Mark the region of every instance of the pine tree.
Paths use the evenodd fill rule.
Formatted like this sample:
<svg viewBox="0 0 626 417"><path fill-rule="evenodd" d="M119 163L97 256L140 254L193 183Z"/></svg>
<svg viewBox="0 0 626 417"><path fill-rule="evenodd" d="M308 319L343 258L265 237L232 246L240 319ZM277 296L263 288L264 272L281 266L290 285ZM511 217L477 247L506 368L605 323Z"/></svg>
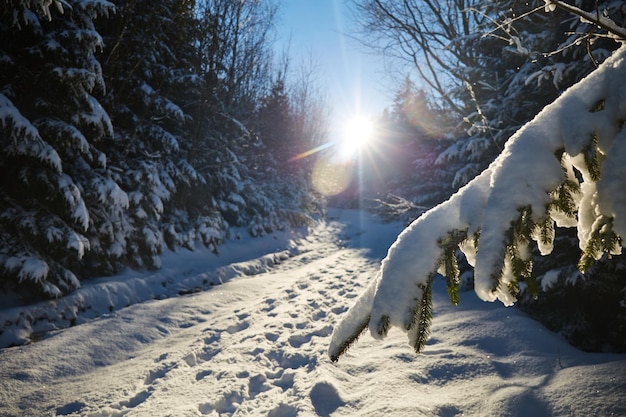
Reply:
<svg viewBox="0 0 626 417"><path fill-rule="evenodd" d="M450 186L456 166L452 164L436 164L437 156L449 143L441 128L446 122L444 113L435 108L423 89L417 89L411 78L407 77L400 86L390 109L379 122L379 134L384 147L383 154L390 151L391 172L385 188L391 192L391 200L398 200L384 203L396 211L406 204L401 201L411 200L413 216L420 214L427 208L432 207L448 198L455 190ZM403 166L397 164L406 161Z"/></svg>
<svg viewBox="0 0 626 417"><path fill-rule="evenodd" d="M102 39L94 29L93 19L114 12L112 3L97 1L40 2L10 1L0 15L0 123L2 144L0 154L0 201L0 233L2 243L0 251L0 267L4 272L3 287L23 289L30 288L41 294L56 297L79 286L75 267L91 248L87 236L93 224L90 200L95 197L106 212L116 212L126 204L125 195L111 178L106 156L99 148L103 139L112 135L112 123L96 97L104 92L104 83L96 54L102 47Z"/></svg>
<svg viewBox="0 0 626 417"><path fill-rule="evenodd" d="M99 249L99 258L92 261L107 272L112 272L122 265L154 268L160 265L159 255L166 244L172 249L182 246L194 248L198 227L207 232L206 222L188 212L187 200L191 194L191 189L205 180L184 155L184 148L193 126L192 102L198 99L198 75L192 70L196 53L193 44L196 35L193 31L195 20L193 4L185 1L171 0L118 2L116 14L103 24L100 30L107 42L102 58L108 93L106 105L115 123L116 133L106 144L112 156L110 164L118 173L117 178L129 197L129 209L121 223L94 238ZM215 227L210 236L202 236L203 241L210 246L217 245L224 235L223 222L218 218L209 222Z"/></svg>
<svg viewBox="0 0 626 417"><path fill-rule="evenodd" d="M268 94L260 99L260 104L255 118L258 122L258 133L262 142L264 143L269 153L273 154L278 160L283 162L282 167L288 166L284 162L295 156L298 153L292 148L295 142L294 131L294 116L291 107L290 99L286 89L284 77L280 77L274 81Z"/></svg>

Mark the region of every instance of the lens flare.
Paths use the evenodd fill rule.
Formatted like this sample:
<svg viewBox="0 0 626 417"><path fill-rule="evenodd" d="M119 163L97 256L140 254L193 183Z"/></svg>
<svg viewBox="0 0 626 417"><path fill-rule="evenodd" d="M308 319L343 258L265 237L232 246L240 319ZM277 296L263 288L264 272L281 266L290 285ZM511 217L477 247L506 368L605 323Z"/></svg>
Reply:
<svg viewBox="0 0 626 417"><path fill-rule="evenodd" d="M344 191L349 187L352 177L352 168L351 164L343 163L326 158L321 158L315 162L312 173L312 183L315 189L322 194L327 196L331 196L339 194Z"/></svg>

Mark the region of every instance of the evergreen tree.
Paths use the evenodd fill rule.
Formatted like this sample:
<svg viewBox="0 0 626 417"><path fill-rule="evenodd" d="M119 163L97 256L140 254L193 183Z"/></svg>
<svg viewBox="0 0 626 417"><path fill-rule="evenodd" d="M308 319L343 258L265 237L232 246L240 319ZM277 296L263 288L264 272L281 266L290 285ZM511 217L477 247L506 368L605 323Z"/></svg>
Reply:
<svg viewBox="0 0 626 417"><path fill-rule="evenodd" d="M257 112L256 118L258 122L258 132L261 139L269 152L282 162L281 166L286 167L288 164L284 163L297 154L293 148L295 143L294 132L294 116L291 107L290 99L288 95L283 77L279 77L273 84L268 95L261 98L259 108Z"/></svg>
<svg viewBox="0 0 626 417"><path fill-rule="evenodd" d="M91 248L87 236L93 224L94 204L113 217L127 204L126 196L111 177L106 156L99 148L104 138L112 136L112 123L96 97L105 90L100 66L95 55L102 47L102 39L94 29L94 19L114 12L112 4L105 1L76 1L50 2L13 1L6 3L0 14L0 134L1 147L0 154L0 208L0 267L5 278L1 286L12 288L30 288L48 296L58 296L79 286L75 267Z"/></svg>
<svg viewBox="0 0 626 417"><path fill-rule="evenodd" d="M206 245L217 245L223 236L224 226L220 218L202 220L198 214L187 213L190 190L205 180L185 157L183 150L193 124L192 103L198 98L197 74L192 71L196 53L193 44L196 35L193 3L176 0L156 1L123 1L117 3L117 13L102 25L100 30L106 41L103 62L106 81L109 90L106 105L115 123L116 133L106 144L111 155L110 165L115 167L118 180L128 194L129 206L122 222L94 238L99 249L92 262L106 272L113 272L118 266L129 264L136 267L158 267L160 263L159 255L166 243L172 249L181 246L193 248L198 230L211 231L211 235L200 236ZM214 228L209 230L206 221Z"/></svg>

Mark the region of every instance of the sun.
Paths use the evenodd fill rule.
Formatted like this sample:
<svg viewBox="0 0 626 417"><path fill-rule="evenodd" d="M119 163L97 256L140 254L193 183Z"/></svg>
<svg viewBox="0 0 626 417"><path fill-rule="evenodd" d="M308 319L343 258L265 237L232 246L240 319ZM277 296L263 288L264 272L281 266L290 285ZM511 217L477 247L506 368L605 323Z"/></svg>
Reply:
<svg viewBox="0 0 626 417"><path fill-rule="evenodd" d="M372 121L363 116L356 116L349 119L345 124L340 141L341 146L340 148L342 156L349 157L353 156L372 139L374 132L374 127Z"/></svg>

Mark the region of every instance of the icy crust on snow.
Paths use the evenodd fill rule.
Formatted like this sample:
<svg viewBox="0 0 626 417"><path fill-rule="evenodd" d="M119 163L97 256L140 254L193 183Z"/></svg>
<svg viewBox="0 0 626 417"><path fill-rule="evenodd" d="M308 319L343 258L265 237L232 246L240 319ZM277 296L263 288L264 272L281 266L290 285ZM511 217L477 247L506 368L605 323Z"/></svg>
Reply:
<svg viewBox="0 0 626 417"><path fill-rule="evenodd" d="M517 242L508 242L506 237L513 221L519 218L521 209L528 207L535 225L548 216L560 226L577 226L583 248L603 215L612 219L613 229L619 235L626 236L626 197L623 192L625 174L626 140L623 124L626 119L626 47L622 47L599 68L548 106L511 138L500 156L481 174L445 202L421 216L400 234L383 261L375 284L368 289L354 307L357 311L348 313L333 335L332 347L342 346L342 339L353 334L367 315L366 306L371 305L370 332L376 339L386 335L379 328L386 319L392 325L409 330L414 309L430 276L438 271L443 252L439 244L452 233L465 233L469 239L459 246L475 269L475 291L482 300L491 301L498 299L507 306L517 301L506 284L515 280L510 262L504 258L506 246ZM572 196L579 212L577 224L557 210L546 211L551 199L550 193L566 180L576 180L574 168L582 175L580 195ZM583 154L593 143L594 136L600 156L602 180L597 183L593 181ZM534 234L544 255L553 248ZM469 242L480 233L477 248ZM521 257L527 256L526 248L520 247ZM561 151L566 152L561 160L556 157ZM622 248L614 248L616 254Z"/></svg>

